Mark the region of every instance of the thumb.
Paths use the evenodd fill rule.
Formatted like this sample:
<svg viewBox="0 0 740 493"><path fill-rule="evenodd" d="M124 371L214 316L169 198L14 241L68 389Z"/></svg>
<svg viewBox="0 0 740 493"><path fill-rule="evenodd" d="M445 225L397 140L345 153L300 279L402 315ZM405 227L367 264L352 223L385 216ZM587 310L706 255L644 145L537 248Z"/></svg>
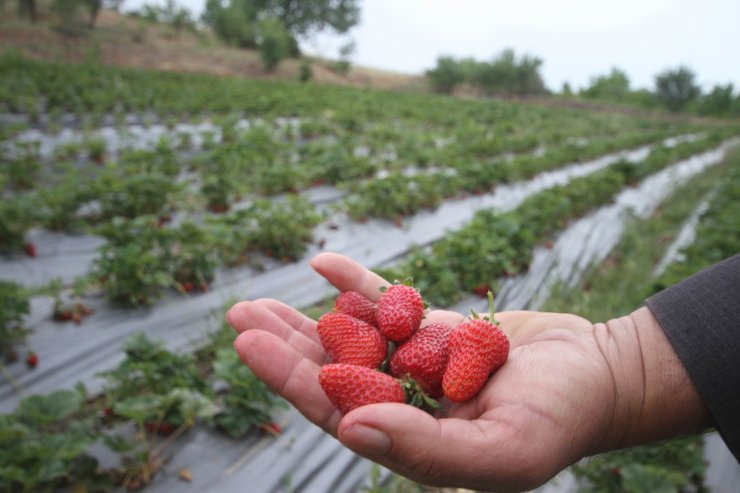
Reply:
<svg viewBox="0 0 740 493"><path fill-rule="evenodd" d="M492 479L496 474L491 465L504 465L507 461L500 458L506 437L493 438L493 434L489 433L491 423L484 421L473 421L451 418L437 419L418 409L404 404L387 403L363 406L347 414L339 424L338 438L344 445L367 458L416 481L425 484L440 486L480 486L481 480Z"/></svg>

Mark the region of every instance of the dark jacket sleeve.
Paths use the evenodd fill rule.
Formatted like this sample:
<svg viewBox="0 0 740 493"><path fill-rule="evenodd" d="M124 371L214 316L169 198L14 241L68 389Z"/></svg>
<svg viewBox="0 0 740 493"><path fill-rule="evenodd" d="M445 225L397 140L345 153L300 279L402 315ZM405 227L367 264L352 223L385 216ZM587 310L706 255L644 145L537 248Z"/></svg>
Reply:
<svg viewBox="0 0 740 493"><path fill-rule="evenodd" d="M647 305L663 329L713 416L718 431L735 457L740 461L740 253L715 265L647 299Z"/></svg>

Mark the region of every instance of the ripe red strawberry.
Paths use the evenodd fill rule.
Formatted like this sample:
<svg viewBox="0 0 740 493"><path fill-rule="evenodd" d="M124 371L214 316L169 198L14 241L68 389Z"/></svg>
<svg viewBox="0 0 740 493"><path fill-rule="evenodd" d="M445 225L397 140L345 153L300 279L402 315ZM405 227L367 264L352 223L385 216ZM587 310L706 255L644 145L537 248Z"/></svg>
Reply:
<svg viewBox="0 0 740 493"><path fill-rule="evenodd" d="M406 283L392 285L384 292L377 303L376 317L379 331L388 339L397 343L405 341L419 328L423 315L425 307L424 301L417 289Z"/></svg>
<svg viewBox="0 0 740 493"><path fill-rule="evenodd" d="M429 397L438 398L443 395L442 386L442 380L448 360L448 349L449 339L453 329L449 325L442 323L423 326L416 332L394 352L390 359L390 370L392 374L400 378L407 376L414 380Z"/></svg>
<svg viewBox="0 0 740 493"><path fill-rule="evenodd" d="M342 364L329 364L322 367L319 374L319 382L322 388L333 404L338 408L341 413L345 414L358 407L373 403L392 402L406 403L406 395L401 383L394 377L376 370L361 366Z"/></svg>
<svg viewBox="0 0 740 493"><path fill-rule="evenodd" d="M451 402L464 402L477 395L486 383L490 375L504 364L508 356L509 346L509 341L506 335L500 328L493 315L493 295L489 292L489 298L491 309L490 318L476 318L460 325L451 334L449 344L449 359L442 383L444 394Z"/></svg>
<svg viewBox="0 0 740 493"><path fill-rule="evenodd" d="M27 357L26 359L26 363L30 368L34 368L38 365L39 359L38 355L34 352L30 352Z"/></svg>
<svg viewBox="0 0 740 493"><path fill-rule="evenodd" d="M368 299L359 293L354 291L345 291L338 296L335 302L334 311L347 314L363 321L373 326L377 326L376 317L376 305Z"/></svg>
<svg viewBox="0 0 740 493"><path fill-rule="evenodd" d="M370 368L378 368L387 357L387 341L373 326L344 313L331 312L323 315L318 321L317 330L322 344L334 363L343 363L364 366Z"/></svg>
<svg viewBox="0 0 740 493"><path fill-rule="evenodd" d="M260 425L260 428L263 432L268 433L276 437L282 433L282 428L278 423L272 422L265 422Z"/></svg>
<svg viewBox="0 0 740 493"><path fill-rule="evenodd" d="M24 249L27 255L31 257L36 257L37 255L37 249L35 244L31 242L24 244Z"/></svg>

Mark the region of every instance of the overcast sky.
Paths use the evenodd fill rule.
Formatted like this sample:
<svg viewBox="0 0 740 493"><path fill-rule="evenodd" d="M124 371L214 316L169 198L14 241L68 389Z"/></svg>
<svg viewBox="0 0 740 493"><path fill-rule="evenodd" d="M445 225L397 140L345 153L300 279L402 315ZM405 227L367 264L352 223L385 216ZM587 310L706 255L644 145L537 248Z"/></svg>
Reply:
<svg viewBox="0 0 740 493"><path fill-rule="evenodd" d="M612 67L619 67L628 74L633 88L652 88L655 74L684 64L696 73L698 82L707 90L715 84L733 83L737 91L740 87L740 0L612 0L361 0L361 22L344 37L320 36L304 45L305 51L326 56L336 56L336 48L352 37L357 47L351 61L357 64L407 73L420 73L434 66L438 55L448 55L488 60L505 48L513 48L517 55L537 56L543 60L542 73L548 88L559 91L566 80L575 88L583 88L594 76L608 73ZM175 0L199 15L206 0ZM164 3L164 0L126 0L124 9L134 8L144 3Z"/></svg>

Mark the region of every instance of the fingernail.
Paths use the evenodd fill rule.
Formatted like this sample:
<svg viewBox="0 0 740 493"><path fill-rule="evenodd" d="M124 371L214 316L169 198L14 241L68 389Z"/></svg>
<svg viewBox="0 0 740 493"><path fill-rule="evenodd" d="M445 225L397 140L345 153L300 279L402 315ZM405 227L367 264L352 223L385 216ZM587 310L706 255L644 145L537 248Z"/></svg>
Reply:
<svg viewBox="0 0 740 493"><path fill-rule="evenodd" d="M340 436L341 441L349 447L359 452L376 455L383 455L389 453L391 446L391 440L389 436L380 430L361 424L354 424L345 429Z"/></svg>

